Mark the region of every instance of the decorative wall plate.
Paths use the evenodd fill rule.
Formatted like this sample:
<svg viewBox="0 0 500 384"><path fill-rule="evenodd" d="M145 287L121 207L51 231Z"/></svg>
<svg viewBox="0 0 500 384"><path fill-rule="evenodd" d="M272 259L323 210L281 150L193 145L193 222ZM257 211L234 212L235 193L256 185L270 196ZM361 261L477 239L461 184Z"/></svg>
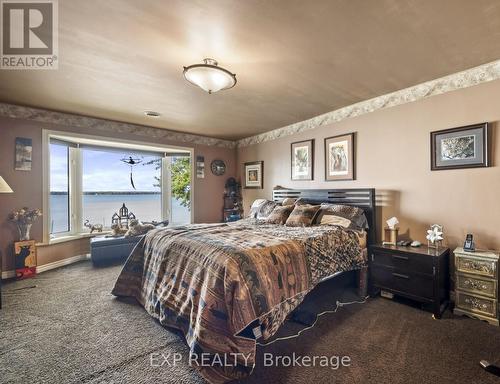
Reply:
<svg viewBox="0 0 500 384"><path fill-rule="evenodd" d="M211 164L211 170L214 175L220 176L224 174L226 170L226 164L221 160L213 160Z"/></svg>

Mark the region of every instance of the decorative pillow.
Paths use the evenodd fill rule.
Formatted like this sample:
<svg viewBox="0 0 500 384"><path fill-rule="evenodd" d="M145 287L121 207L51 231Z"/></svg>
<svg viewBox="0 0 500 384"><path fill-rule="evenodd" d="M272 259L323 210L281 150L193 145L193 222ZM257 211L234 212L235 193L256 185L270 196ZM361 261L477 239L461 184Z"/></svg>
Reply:
<svg viewBox="0 0 500 384"><path fill-rule="evenodd" d="M297 199L291 198L285 198L282 202L281 204L284 206L290 205L294 205L295 204Z"/></svg>
<svg viewBox="0 0 500 384"><path fill-rule="evenodd" d="M368 223L365 215L363 210L358 207L345 205L335 204L321 204L321 210L320 214L316 220L321 224L324 216L332 215L347 219L352 222L352 227L364 228L368 228Z"/></svg>
<svg viewBox="0 0 500 384"><path fill-rule="evenodd" d="M269 216L267 217L266 222L272 224L280 224L280 225L284 224L292 211L293 211L294 207L293 205L283 206L279 206L278 204L273 210Z"/></svg>
<svg viewBox="0 0 500 384"><path fill-rule="evenodd" d="M267 218L278 204L273 201L267 200L261 205L256 217L259 219L262 219Z"/></svg>
<svg viewBox="0 0 500 384"><path fill-rule="evenodd" d="M288 218L286 222L286 226L295 227L302 227L311 226L317 213L321 207L318 205L311 205L308 204L304 205L296 205Z"/></svg>
<svg viewBox="0 0 500 384"><path fill-rule="evenodd" d="M351 220L338 216L334 215L323 215L321 218L319 225L337 225L346 228L355 228L358 227L354 224L353 224Z"/></svg>
<svg viewBox="0 0 500 384"><path fill-rule="evenodd" d="M250 210L250 211L247 217L250 218L256 218L259 211L261 207L267 200L265 199L256 199L252 204Z"/></svg>

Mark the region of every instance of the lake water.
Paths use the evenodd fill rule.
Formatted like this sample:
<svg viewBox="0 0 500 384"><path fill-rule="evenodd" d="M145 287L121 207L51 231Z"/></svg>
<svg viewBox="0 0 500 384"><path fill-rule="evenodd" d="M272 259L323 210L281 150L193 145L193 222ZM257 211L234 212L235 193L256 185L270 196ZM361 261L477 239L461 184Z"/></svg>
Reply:
<svg viewBox="0 0 500 384"><path fill-rule="evenodd" d="M111 226L111 218L116 211L117 214L124 202L130 212L133 212L140 221L161 221L161 194L83 194L83 221L88 219L91 223L98 224L102 224L106 227ZM68 213L68 196L61 194L51 194L51 209L52 233L55 233L68 231L68 225L67 221ZM184 224L190 222L190 212L188 208L182 206L178 200L172 199L171 209L172 213L171 225Z"/></svg>

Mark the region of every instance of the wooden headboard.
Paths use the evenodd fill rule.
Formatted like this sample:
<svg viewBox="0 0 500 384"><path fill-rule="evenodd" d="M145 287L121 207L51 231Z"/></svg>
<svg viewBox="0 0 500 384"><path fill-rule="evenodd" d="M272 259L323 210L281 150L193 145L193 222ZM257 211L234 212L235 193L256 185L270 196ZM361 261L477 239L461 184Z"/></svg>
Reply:
<svg viewBox="0 0 500 384"><path fill-rule="evenodd" d="M367 231L368 239L368 244L376 244L376 217L375 194L375 189L371 188L363 189L277 189L273 190L273 201L279 202L286 198L302 198L311 203L316 204L325 203L349 205L356 206L363 209L368 220L369 228Z"/></svg>

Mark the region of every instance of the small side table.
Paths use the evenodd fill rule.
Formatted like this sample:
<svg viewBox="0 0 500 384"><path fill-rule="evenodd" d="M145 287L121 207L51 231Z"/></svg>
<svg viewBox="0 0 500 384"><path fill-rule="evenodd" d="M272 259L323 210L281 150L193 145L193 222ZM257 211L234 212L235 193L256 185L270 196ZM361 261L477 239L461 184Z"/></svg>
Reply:
<svg viewBox="0 0 500 384"><path fill-rule="evenodd" d="M462 247L457 247L454 252L455 257L456 295L454 313L459 315L463 315L487 321L491 324L499 326L498 301L498 273L499 253L490 251L482 251L468 252L464 251Z"/></svg>
<svg viewBox="0 0 500 384"><path fill-rule="evenodd" d="M442 247L437 250L423 246L417 248L400 246L375 245L370 248L369 264L370 262L371 293L375 290L381 290L426 304L432 305L433 316L439 319L449 303L449 269L448 265L450 249Z"/></svg>

